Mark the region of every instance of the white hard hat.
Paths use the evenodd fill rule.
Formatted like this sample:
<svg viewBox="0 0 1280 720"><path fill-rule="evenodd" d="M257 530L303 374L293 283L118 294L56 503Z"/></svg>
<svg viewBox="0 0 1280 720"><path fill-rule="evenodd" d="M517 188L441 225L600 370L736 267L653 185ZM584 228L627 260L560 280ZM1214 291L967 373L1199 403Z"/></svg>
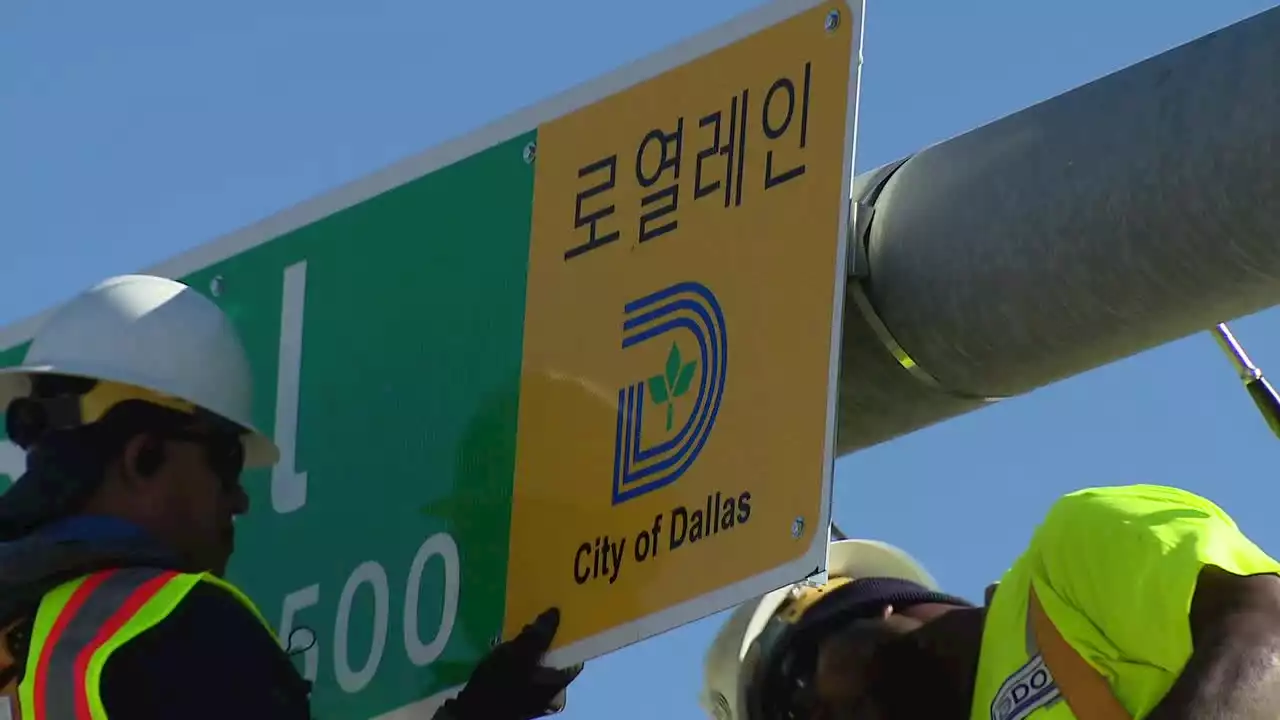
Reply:
<svg viewBox="0 0 1280 720"><path fill-rule="evenodd" d="M799 583L786 586L737 607L718 633L705 657L703 694L700 700L705 710L716 720L763 720L750 717L748 697L749 688L761 659L771 649L759 647L761 636L787 600L796 598L805 589L804 606L809 607L824 594L851 581L866 578L891 578L911 581L935 592L939 589L936 581L920 564L904 551L882 542L862 539L847 539L831 542L828 551L828 582L824 587L808 588Z"/></svg>
<svg viewBox="0 0 1280 720"><path fill-rule="evenodd" d="M255 428L252 422L252 379L247 354L231 321L215 303L186 285L170 279L146 275L126 275L108 279L59 307L39 328L20 366L0 368L0 410L7 408L13 399L30 395L33 375L54 374L93 379L137 388L200 408L244 429L245 467L273 466L280 452L273 442Z"/></svg>

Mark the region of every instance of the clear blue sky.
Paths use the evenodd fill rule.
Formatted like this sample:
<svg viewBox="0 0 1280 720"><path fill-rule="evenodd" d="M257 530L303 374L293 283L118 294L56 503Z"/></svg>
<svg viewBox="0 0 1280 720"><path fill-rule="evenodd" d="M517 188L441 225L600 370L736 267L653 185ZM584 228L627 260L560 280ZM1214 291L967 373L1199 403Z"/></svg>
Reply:
<svg viewBox="0 0 1280 720"><path fill-rule="evenodd" d="M36 313L104 276L140 269L710 26L756 3L742 0L650 0L647 4L569 0L462 2L287 0L190 4L145 0L127 3L13 1L0 7L0 324ZM1208 334L1202 334L839 461L835 517L848 532L898 543L921 558L952 591L974 597L1013 560L1046 507L1059 494L1085 485L1145 481L1178 485L1207 494L1226 508L1265 548L1280 554L1280 528L1274 521L1280 451ZM1263 0L1078 0L1074 2L871 0L868 12L858 170L869 169L1265 9ZM572 691L567 718L696 718L702 654L721 618L713 617L591 663ZM1280 374L1280 315L1273 311L1237 322L1236 332L1261 364Z"/></svg>

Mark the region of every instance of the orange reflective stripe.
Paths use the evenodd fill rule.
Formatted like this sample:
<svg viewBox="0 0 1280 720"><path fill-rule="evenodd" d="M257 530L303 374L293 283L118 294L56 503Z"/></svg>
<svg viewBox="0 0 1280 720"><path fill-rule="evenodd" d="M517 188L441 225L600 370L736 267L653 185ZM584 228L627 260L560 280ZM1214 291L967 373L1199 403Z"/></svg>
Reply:
<svg viewBox="0 0 1280 720"><path fill-rule="evenodd" d="M77 717L93 717L90 711L90 702L99 700L96 695L91 699L88 694L87 670L89 661L96 651L113 636L138 612L140 608L158 592L177 574L173 572L159 572L135 587L100 627L91 640L77 651L74 661L71 676L75 684L75 701ZM87 608L82 608L81 613L85 612Z"/></svg>
<svg viewBox="0 0 1280 720"><path fill-rule="evenodd" d="M1028 611L1036 643L1053 679L1072 713L1077 718L1091 720L1131 720L1132 717L1115 696L1108 682L1062 635L1045 611L1033 586L1030 591Z"/></svg>
<svg viewBox="0 0 1280 720"><path fill-rule="evenodd" d="M106 720L106 710L101 701L100 688L103 671L110 656L123 645L163 621L177 608L188 594L205 576L201 574L178 574L169 577L163 582L156 583L154 590L148 588L147 597L134 595L140 602L139 607L118 630L106 636L105 641L88 655L83 684L94 720Z"/></svg>
<svg viewBox="0 0 1280 720"><path fill-rule="evenodd" d="M108 720L99 692L103 671L110 656L123 645L165 619L195 586L205 581L228 590L257 616L271 637L276 634L251 601L234 586L208 573L190 574L147 568L127 568L99 572L67 582L46 594L37 610L27 659L31 669L18 685L19 704L27 720Z"/></svg>
<svg viewBox="0 0 1280 720"><path fill-rule="evenodd" d="M106 643L152 598L180 574L151 568L126 568L95 573L85 578L73 591L59 610L51 628L43 640L32 686L32 704L28 705L34 720L95 720L105 716L95 690L90 697L88 678L89 664L96 651Z"/></svg>
<svg viewBox="0 0 1280 720"><path fill-rule="evenodd" d="M99 575L83 578L73 589L70 595L58 610L51 628L44 639L34 671L34 696L30 703L25 703L33 715L33 720L46 720L48 714L45 705L39 698L44 698L46 691L48 674L45 670L50 663L52 651L68 625L70 620L97 586L106 579L106 572Z"/></svg>

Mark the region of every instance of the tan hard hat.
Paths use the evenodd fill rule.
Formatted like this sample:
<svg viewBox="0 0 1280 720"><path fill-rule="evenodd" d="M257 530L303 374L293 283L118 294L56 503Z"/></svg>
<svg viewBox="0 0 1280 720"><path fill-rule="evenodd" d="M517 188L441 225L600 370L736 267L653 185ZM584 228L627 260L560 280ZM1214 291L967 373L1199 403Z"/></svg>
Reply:
<svg viewBox="0 0 1280 720"><path fill-rule="evenodd" d="M792 584L737 607L718 633L705 657L703 690L700 702L714 720L762 720L749 717L747 697L748 686L752 678L753 655L761 652L755 643L770 621L800 584ZM862 539L847 539L830 543L828 554L828 584L864 578L879 577L909 580L935 592L939 590L936 580L909 554L891 545L879 541Z"/></svg>

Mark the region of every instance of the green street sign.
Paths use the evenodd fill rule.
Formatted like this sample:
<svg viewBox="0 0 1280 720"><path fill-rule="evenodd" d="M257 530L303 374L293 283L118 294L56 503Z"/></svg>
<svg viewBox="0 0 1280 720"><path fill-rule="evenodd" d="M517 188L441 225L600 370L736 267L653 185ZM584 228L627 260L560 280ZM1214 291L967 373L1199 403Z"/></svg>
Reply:
<svg viewBox="0 0 1280 720"><path fill-rule="evenodd" d="M314 685L313 704L319 718L371 718L462 683L502 627L505 577L533 171L521 154L534 135L521 135L320 219L177 277L214 298L239 327L253 364L256 395L255 422L272 433L283 453L275 470L249 472L244 483L251 496L251 512L237 521L237 547L228 575L252 596L286 642L301 626L313 631L315 642L294 659ZM0 473L21 473L11 443L0 444ZM0 364L19 364L25 344L0 353Z"/></svg>
<svg viewBox="0 0 1280 720"><path fill-rule="evenodd" d="M776 0L696 38L145 271L181 280L216 301L238 327L250 355L255 381L254 421L283 451L277 467L246 474L252 511L237 521L237 551L228 573L258 604L313 687L314 716L328 720L427 718L488 650L553 603L564 617L551 663L585 660L719 611L825 568L834 442L835 402L862 32L862 0ZM19 365L38 319L0 330L0 366ZM0 475L20 476L24 455L0 436Z"/></svg>

